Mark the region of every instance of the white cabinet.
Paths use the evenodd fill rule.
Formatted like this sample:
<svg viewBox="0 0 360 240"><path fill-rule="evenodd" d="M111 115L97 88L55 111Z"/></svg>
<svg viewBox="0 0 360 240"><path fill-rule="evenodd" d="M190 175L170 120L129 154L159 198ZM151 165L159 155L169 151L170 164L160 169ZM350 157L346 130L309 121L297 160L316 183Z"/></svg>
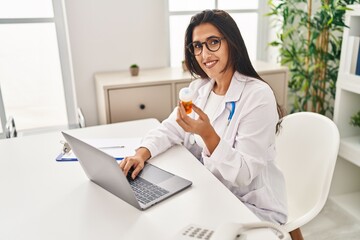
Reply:
<svg viewBox="0 0 360 240"><path fill-rule="evenodd" d="M339 130L341 139L337 167L334 178L337 182L332 185L338 185L337 188L346 188L356 190L352 192L349 191L339 195L334 195L333 200L360 219L360 167L360 139L360 128L350 125L350 117L360 110L360 76L355 74L355 65L357 61L360 36L360 5L348 6L354 10L346 12L346 24L350 28L344 28L343 39L339 71L336 88L336 95L334 113L334 121L337 125ZM347 166L347 169L339 170L342 166ZM342 173L336 176L337 170ZM345 164L343 161L349 161Z"/></svg>
<svg viewBox="0 0 360 240"><path fill-rule="evenodd" d="M98 113L100 124L104 124L153 117L161 121L165 119L176 105L178 101L178 93L181 88L188 86L192 78L188 72L184 72L179 68L160 68L154 69L140 70L140 74L135 77L131 77L129 71L115 72L104 72L95 74L95 78L98 108ZM287 93L288 71L286 67L281 67L277 65L256 61L254 67L262 78L270 84L274 91L278 100L279 104L286 107L287 101Z"/></svg>
<svg viewBox="0 0 360 240"><path fill-rule="evenodd" d="M164 85L159 85L139 87L131 87L125 88L111 89L108 91L109 107L109 119L111 123L116 122L139 119L150 118L155 116L159 119L164 119L168 116L172 109L171 98L171 84L162 84ZM120 109L124 109L126 111L120 111Z"/></svg>
<svg viewBox="0 0 360 240"><path fill-rule="evenodd" d="M98 113L100 124L112 123L147 118L156 118L161 121L165 119L176 105L178 92L182 87L187 86L191 80L190 74L181 70L180 68L160 68L156 69L140 70L139 76L131 77L129 71L115 72L104 72L95 74L96 92L98 107Z"/></svg>

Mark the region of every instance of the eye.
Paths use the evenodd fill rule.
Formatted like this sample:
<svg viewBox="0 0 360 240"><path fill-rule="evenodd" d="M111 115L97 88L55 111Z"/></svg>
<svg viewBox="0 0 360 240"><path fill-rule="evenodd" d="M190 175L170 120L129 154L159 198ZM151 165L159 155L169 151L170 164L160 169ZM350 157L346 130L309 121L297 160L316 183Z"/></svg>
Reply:
<svg viewBox="0 0 360 240"><path fill-rule="evenodd" d="M216 45L220 43L220 39L218 38L214 38L216 37L208 39L207 43L210 45Z"/></svg>
<svg viewBox="0 0 360 240"><path fill-rule="evenodd" d="M192 44L194 49L201 49L202 48L202 44L199 42L193 42L193 44Z"/></svg>

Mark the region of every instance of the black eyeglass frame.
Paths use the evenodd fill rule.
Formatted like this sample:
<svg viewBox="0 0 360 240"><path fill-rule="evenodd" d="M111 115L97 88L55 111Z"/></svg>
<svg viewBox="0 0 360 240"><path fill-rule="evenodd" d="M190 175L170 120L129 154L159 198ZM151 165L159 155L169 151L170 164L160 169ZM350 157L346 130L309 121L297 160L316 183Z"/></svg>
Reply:
<svg viewBox="0 0 360 240"><path fill-rule="evenodd" d="M225 37L209 36L204 42L196 41L189 43L186 47L191 54L195 56L199 56L202 53L203 49L203 48L204 43L206 47L209 51L214 52L218 51L220 49L221 45L221 41L225 39ZM217 39L219 42L219 47L215 50L211 50L208 45L207 41L211 40L209 39ZM201 51L197 54L194 53L194 43L200 43L201 45Z"/></svg>

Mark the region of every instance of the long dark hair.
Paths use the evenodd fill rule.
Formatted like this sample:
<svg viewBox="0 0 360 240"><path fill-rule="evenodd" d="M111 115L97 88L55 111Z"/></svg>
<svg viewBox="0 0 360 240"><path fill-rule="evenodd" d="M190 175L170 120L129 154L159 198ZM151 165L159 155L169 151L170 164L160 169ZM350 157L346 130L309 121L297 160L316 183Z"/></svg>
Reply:
<svg viewBox="0 0 360 240"><path fill-rule="evenodd" d="M193 16L190 21L185 33L185 44L184 48L185 54L185 63L190 72L193 77L209 78L199 65L194 55L186 48L192 41L194 28L199 25L205 23L209 23L215 26L223 35L227 42L229 50L229 58L224 70L225 71L229 68L233 67L235 70L244 75L255 78L261 81L265 81L261 78L252 65L243 39L239 29L236 23L228 13L222 10L205 10ZM280 120L283 116L283 111L277 102L277 109ZM280 122L276 125L276 131L278 133Z"/></svg>

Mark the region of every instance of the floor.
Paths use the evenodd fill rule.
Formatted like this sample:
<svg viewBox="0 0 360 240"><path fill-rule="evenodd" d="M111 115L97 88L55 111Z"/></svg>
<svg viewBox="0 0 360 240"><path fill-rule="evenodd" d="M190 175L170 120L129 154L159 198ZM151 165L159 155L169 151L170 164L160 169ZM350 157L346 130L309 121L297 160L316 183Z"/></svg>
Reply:
<svg viewBox="0 0 360 240"><path fill-rule="evenodd" d="M360 220L354 217L340 208L333 202L329 199L323 209L317 217L309 223L301 228L302 233L305 240L360 240Z"/></svg>

